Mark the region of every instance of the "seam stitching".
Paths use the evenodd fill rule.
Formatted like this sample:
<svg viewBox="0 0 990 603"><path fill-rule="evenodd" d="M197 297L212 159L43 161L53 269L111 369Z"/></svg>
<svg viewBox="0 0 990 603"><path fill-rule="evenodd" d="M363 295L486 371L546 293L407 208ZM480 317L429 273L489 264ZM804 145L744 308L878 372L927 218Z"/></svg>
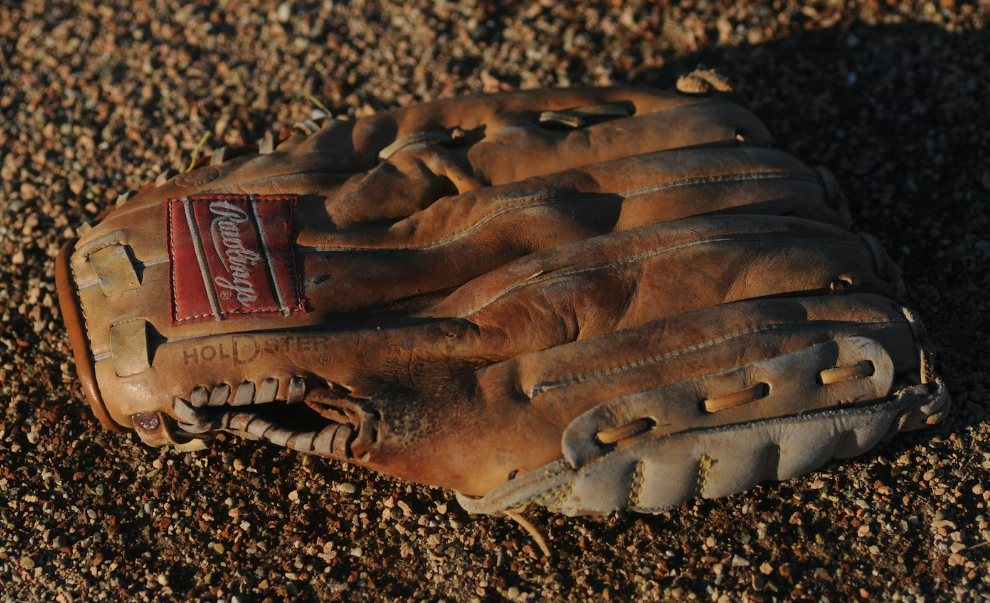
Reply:
<svg viewBox="0 0 990 603"><path fill-rule="evenodd" d="M725 335L690 346L663 354L647 357L625 364L608 368L604 370L557 381L541 382L531 387L528 394L531 399L550 390L577 384L588 380L604 377L612 374L658 362L747 335L789 328L813 328L817 325L771 324L743 330ZM880 318L869 321L860 321L852 324L860 324L866 326L875 326L900 322Z"/></svg>
<svg viewBox="0 0 990 603"><path fill-rule="evenodd" d="M705 453L700 457L696 487L695 496L703 497L705 488L711 468L714 463L714 458Z"/></svg>
<svg viewBox="0 0 990 603"><path fill-rule="evenodd" d="M766 180L792 180L821 186L817 179L787 172L754 172L741 174L690 178L623 191L583 196L573 194L562 196L555 196L551 193L538 194L531 192L510 193L499 198L497 202L508 201L509 205L499 207L484 215L471 225L463 230L431 243L416 246L394 247L357 247L323 246L301 247L304 252L374 252L419 251L434 249L461 239L475 232L490 221L508 212L535 207L573 203L594 203L610 197L624 199L638 195L662 191L683 186Z"/></svg>
<svg viewBox="0 0 990 603"><path fill-rule="evenodd" d="M481 311L502 297L520 288L545 281L565 278L582 273L608 269L624 264L630 264L651 257L698 245L733 242L738 242L809 245L814 244L825 246L830 245L868 248L865 244L856 240L839 240L816 237L801 238L797 237L768 238L764 235L756 236L738 235L722 235L690 240L664 247L652 249L623 258L566 270L555 270L548 273L540 273L535 277L514 283L496 294L479 306L457 316L457 318L464 318Z"/></svg>
<svg viewBox="0 0 990 603"><path fill-rule="evenodd" d="M645 477L645 461L639 460L636 465L631 480L630 491L627 504L627 508L633 509L638 507Z"/></svg>

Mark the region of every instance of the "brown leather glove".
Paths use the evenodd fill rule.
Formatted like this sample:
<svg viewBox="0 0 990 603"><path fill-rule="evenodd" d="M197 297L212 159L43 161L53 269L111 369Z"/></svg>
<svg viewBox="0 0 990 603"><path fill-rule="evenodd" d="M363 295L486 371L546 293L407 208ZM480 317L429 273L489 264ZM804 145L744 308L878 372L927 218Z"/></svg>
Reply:
<svg viewBox="0 0 990 603"><path fill-rule="evenodd" d="M767 147L770 136L754 114L701 88L691 94L627 88L547 90L441 101L349 121L299 124L277 144L269 137L256 148L220 149L185 173L166 172L135 195L125 193L96 227L66 245L59 259L59 293L85 392L107 429L134 429L148 444L194 448L219 429L261 438L274 444L359 464L403 479L455 489L468 511L487 513L538 503L568 514L660 510L696 495L715 497L812 471L830 458L860 454L888 435L937 421L950 407L944 386L934 374L922 325L894 301L901 289L898 271L871 236L849 233L849 213L831 176Z"/></svg>

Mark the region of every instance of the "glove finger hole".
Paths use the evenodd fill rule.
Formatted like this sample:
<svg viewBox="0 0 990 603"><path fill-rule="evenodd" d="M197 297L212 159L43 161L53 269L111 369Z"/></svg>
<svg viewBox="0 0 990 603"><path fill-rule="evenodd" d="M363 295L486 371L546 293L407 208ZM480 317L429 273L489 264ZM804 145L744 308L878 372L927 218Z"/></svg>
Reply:
<svg viewBox="0 0 990 603"><path fill-rule="evenodd" d="M821 384L827 385L843 381L858 379L874 375L875 369L874 364L868 360L864 360L851 365L837 367L820 372L818 380Z"/></svg>
<svg viewBox="0 0 990 603"><path fill-rule="evenodd" d="M749 403L769 396L770 386L766 383L760 383L752 387L724 396L704 400L703 405L703 411L710 413L715 413L719 411Z"/></svg>
<svg viewBox="0 0 990 603"><path fill-rule="evenodd" d="M606 445L616 444L623 440L626 440L643 434L653 429L656 425L656 421L651 418L642 418L630 422L616 428L600 431L596 436L597 441L601 444Z"/></svg>

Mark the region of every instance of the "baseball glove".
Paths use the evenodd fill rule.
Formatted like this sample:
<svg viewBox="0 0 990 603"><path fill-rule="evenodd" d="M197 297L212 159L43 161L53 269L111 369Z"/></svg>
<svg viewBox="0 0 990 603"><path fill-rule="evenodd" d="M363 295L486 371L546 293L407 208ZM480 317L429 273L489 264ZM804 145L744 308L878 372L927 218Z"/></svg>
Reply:
<svg viewBox="0 0 990 603"><path fill-rule="evenodd" d="M544 90L446 100L350 120L307 121L254 147L219 149L181 173L168 170L139 192L123 194L95 227L67 244L58 259L59 294L84 391L103 424L111 430L134 429L147 444L196 448L218 430L239 433L298 451L352 462L399 478L454 489L469 512L490 513L537 504L568 514L603 513L622 508L652 513L696 496L717 497L809 472L832 458L861 454L886 436L936 422L950 407L921 323L895 301L902 289L898 270L870 235L850 233L844 198L830 175L771 148L766 128L751 112L728 100L702 74L673 92L628 88Z"/></svg>

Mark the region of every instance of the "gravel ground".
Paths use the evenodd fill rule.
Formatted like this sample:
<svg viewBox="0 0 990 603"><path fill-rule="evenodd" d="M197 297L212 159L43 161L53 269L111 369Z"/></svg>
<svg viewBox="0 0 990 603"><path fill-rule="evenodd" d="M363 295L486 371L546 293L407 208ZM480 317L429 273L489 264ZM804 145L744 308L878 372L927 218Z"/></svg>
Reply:
<svg viewBox="0 0 990 603"><path fill-rule="evenodd" d="M788 2L784 0L625 2L404 2L200 2L0 0L0 219L2 323L0 333L0 600L66 602L112 600L244 602L339 600L619 600L806 601L899 600L911 602L990 600L990 459L987 295L990 290L990 53L989 0ZM529 517L548 534L554 551L546 557L528 534L506 518L468 517L446 491L410 486L351 467L227 438L211 450L185 455L159 451L102 431L80 393L55 298L53 258L64 239L118 195L185 161L204 132L213 135L208 147L244 143L309 116L315 97L336 114L362 115L381 108L465 93L552 85L634 83L664 87L701 62L733 77L784 148L812 164L827 165L843 183L861 227L879 236L905 271L908 303L919 311L942 350L940 370L949 382L956 409L942 426L896 438L857 460L831 463L817 474L718 500L699 500L658 516L568 519L537 511Z"/></svg>

